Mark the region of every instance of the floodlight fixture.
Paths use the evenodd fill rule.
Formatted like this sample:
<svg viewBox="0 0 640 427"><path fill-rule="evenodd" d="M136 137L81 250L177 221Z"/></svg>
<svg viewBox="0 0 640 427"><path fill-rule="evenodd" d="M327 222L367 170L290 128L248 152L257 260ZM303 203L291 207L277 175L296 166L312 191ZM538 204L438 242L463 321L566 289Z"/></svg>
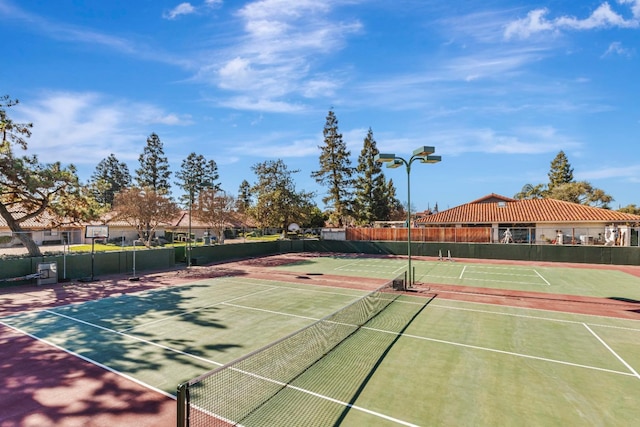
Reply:
<svg viewBox="0 0 640 427"><path fill-rule="evenodd" d="M434 153L435 152L435 148L431 146L423 146L418 148L413 151L413 156L427 156Z"/></svg>
<svg viewBox="0 0 640 427"><path fill-rule="evenodd" d="M430 164L437 163L441 161L441 156L437 155L427 155L422 158L421 163L425 163Z"/></svg>
<svg viewBox="0 0 640 427"><path fill-rule="evenodd" d="M388 162L394 161L396 158L395 154L381 153L374 155L374 161L383 163Z"/></svg>
<svg viewBox="0 0 640 427"><path fill-rule="evenodd" d="M394 159L393 161L388 163L387 166L387 168L397 168L403 165L404 162L402 160L398 159Z"/></svg>

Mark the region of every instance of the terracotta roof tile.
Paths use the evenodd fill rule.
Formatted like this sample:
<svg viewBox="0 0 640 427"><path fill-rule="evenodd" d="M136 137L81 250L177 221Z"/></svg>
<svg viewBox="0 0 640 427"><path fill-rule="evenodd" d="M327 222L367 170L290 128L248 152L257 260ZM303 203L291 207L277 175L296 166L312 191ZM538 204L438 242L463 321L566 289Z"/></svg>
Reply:
<svg viewBox="0 0 640 427"><path fill-rule="evenodd" d="M585 222L640 223L640 216L631 214L552 199L541 199L517 200L506 198L501 199L495 195L490 195L469 203L440 212L417 220L418 224L454 224L458 223L475 224L506 223L540 223ZM492 198L500 201L494 202L486 202Z"/></svg>

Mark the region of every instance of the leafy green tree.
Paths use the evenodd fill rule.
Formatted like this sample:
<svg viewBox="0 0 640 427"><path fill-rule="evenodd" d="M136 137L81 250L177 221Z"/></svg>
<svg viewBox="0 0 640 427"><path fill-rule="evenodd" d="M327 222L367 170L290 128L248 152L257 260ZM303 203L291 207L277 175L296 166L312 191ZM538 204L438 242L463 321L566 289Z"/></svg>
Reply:
<svg viewBox="0 0 640 427"><path fill-rule="evenodd" d="M51 227L93 219L99 214L99 207L87 193L79 182L74 165L63 167L59 162L48 164L41 164L36 155L18 157L14 153L14 146L26 150L28 145L26 139L31 136L32 123L16 123L7 116L7 109L18 104L19 100L13 100L7 95L0 97L0 134L2 138L0 145L0 215L6 222L10 230L15 233L28 251L30 256L41 256L40 250L22 225L30 220L48 215L51 219Z"/></svg>
<svg viewBox="0 0 640 427"><path fill-rule="evenodd" d="M195 199L200 191L207 188L218 190L220 189L220 184L216 182L219 178L218 168L216 162L212 160L207 161L203 156L192 152L182 162L180 171L175 174L179 181L175 183L186 193L180 199L186 206L195 202Z"/></svg>
<svg viewBox="0 0 640 427"><path fill-rule="evenodd" d="M613 202L613 197L607 194L603 190L593 187L588 181L581 181L577 182L571 182L557 185L548 191L547 197L554 199L566 201L580 204L609 209L609 203Z"/></svg>
<svg viewBox="0 0 640 427"><path fill-rule="evenodd" d="M147 247L151 246L156 230L159 226L171 222L179 214L179 210L177 206L166 194L160 193L149 187L144 189L137 187L130 187L116 194L114 198L114 209L116 212L116 218L125 221L136 229L139 237Z"/></svg>
<svg viewBox="0 0 640 427"><path fill-rule="evenodd" d="M549 180L548 189L551 190L555 187L564 184L574 182L573 170L564 151L560 151L552 161L550 171L548 174Z"/></svg>
<svg viewBox="0 0 640 427"><path fill-rule="evenodd" d="M640 207L638 207L634 204L630 204L626 206L619 209L617 210L620 212L632 214L636 215L640 215Z"/></svg>
<svg viewBox="0 0 640 427"><path fill-rule="evenodd" d="M331 208L330 222L341 226L345 223L345 219L350 215L350 206L354 169L351 165L350 154L338 129L338 120L331 109L328 113L323 131L324 139L324 145L317 147L322 150L319 159L320 169L311 173L311 177L315 179L317 183L328 188L327 194L321 201Z"/></svg>
<svg viewBox="0 0 640 427"><path fill-rule="evenodd" d="M539 199L544 198L546 191L546 186L543 184L533 185L529 184L525 184L520 192L513 196L516 199Z"/></svg>
<svg viewBox="0 0 640 427"><path fill-rule="evenodd" d="M125 163L119 161L113 153L98 164L91 178L90 183L94 197L98 203L111 207L113 203L114 195L122 190L131 186L131 176L128 167Z"/></svg>
<svg viewBox="0 0 640 427"><path fill-rule="evenodd" d="M140 168L136 170L136 182L140 188L150 188L159 193L165 194L169 194L170 188L170 184L169 180L171 173L169 169L169 164L167 158L164 154L163 145L157 134L153 133L147 139L145 147L139 157Z"/></svg>
<svg viewBox="0 0 640 427"><path fill-rule="evenodd" d="M358 158L358 164L356 168L357 175L355 179L355 198L353 202L353 214L356 224L361 225L368 225L377 220L387 220L389 216L389 205L386 199L387 185L380 163L375 161L374 158L379 152L372 130L369 129L364 141L362 150Z"/></svg>
<svg viewBox="0 0 640 427"><path fill-rule="evenodd" d="M328 215L321 211L320 207L313 206L310 213L308 218L307 218L306 222L303 222L303 226L305 229L310 228L315 229L324 227L326 222L328 219Z"/></svg>
<svg viewBox="0 0 640 427"><path fill-rule="evenodd" d="M407 216L407 212L404 207L400 200L396 197L396 189L391 178L387 183L385 190L385 195L384 197L387 202L388 215L388 220L395 221L406 220Z"/></svg>
<svg viewBox="0 0 640 427"><path fill-rule="evenodd" d="M260 227L274 227L282 229L285 234L289 224L294 222L299 224L304 223L310 216L313 206L312 199L315 193L296 190L292 174L299 172L298 170L289 170L285 163L280 159L276 161L267 161L253 165L252 169L257 177L257 182L252 186L251 191L255 196L256 202L249 210L250 215L254 218Z"/></svg>

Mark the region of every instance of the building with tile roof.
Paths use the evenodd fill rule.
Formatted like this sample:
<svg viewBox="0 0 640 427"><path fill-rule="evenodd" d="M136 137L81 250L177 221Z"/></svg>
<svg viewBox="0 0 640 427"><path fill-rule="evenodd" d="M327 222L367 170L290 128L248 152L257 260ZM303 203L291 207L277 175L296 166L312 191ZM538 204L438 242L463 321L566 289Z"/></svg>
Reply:
<svg viewBox="0 0 640 427"><path fill-rule="evenodd" d="M638 245L638 229L640 225L640 216L616 211L551 199L533 199L517 200L493 193L462 205L420 218L415 221L415 227L491 227L494 242L512 243L597 244L627 246Z"/></svg>
<svg viewBox="0 0 640 427"><path fill-rule="evenodd" d="M59 244L74 244L91 243L90 239L85 238L85 226L108 225L109 240L118 240L129 244L133 241L138 239L137 229L126 221L117 218L114 212L107 213L99 220L81 224L58 226L50 214L45 212L39 216L21 223L24 232L30 234L36 245ZM210 226L193 217L189 226L189 210L181 210L177 216L170 221L159 224L155 231L156 236L179 241L186 241L190 225L194 239L201 240L206 236L212 236ZM5 248L22 245L21 242L9 228L5 220L0 216L0 248ZM246 224L234 216L231 221L225 224L225 228L233 230L240 230L244 228L253 229L253 223ZM171 238L167 237L168 233L171 233Z"/></svg>
<svg viewBox="0 0 640 427"><path fill-rule="evenodd" d="M20 224L25 233L29 234L34 242L38 245L73 243L79 243L81 240L82 230L81 226L69 224L61 226L57 225L60 221L54 218L47 210L38 216L28 219ZM16 246L22 246L21 242L9 228L4 218L0 217L0 248Z"/></svg>

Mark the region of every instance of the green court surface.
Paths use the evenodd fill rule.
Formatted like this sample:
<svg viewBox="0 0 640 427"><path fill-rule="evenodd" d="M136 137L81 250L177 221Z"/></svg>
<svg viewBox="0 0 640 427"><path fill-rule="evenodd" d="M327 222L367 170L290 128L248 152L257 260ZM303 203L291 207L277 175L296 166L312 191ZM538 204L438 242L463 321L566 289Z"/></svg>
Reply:
<svg viewBox="0 0 640 427"><path fill-rule="evenodd" d="M401 295L379 314L286 386L283 390L241 422L246 426L386 426L409 425L432 426L558 425L634 425L640 418L640 321L438 299L434 297ZM224 277L0 318L1 323L173 396L177 385L238 358L299 329L361 298L366 292L350 289L238 277ZM324 274L344 274L353 267L353 275L392 278L403 268L402 260L322 259ZM526 282L528 287L565 288L595 274L562 279L564 272L535 268L542 278L524 268L509 280ZM426 263L417 268L421 275L463 276L460 281L482 278L489 273L475 272L460 263ZM621 275L610 286L612 293L631 295L634 282ZM596 292L600 286L582 284L581 292ZM236 385L229 384L227 390L217 390L210 393L229 394ZM314 264L308 263L300 271L312 273ZM309 351L314 352L314 343L309 341Z"/></svg>
<svg viewBox="0 0 640 427"><path fill-rule="evenodd" d="M496 264L468 263L462 262L413 260L412 265L415 272L415 282L445 284L559 294L626 299L640 301L640 278L614 269L600 269ZM378 278L390 278L407 269L407 259L367 258L357 258L353 256L336 256L334 257L319 257L277 267L278 269L310 274L324 274Z"/></svg>

